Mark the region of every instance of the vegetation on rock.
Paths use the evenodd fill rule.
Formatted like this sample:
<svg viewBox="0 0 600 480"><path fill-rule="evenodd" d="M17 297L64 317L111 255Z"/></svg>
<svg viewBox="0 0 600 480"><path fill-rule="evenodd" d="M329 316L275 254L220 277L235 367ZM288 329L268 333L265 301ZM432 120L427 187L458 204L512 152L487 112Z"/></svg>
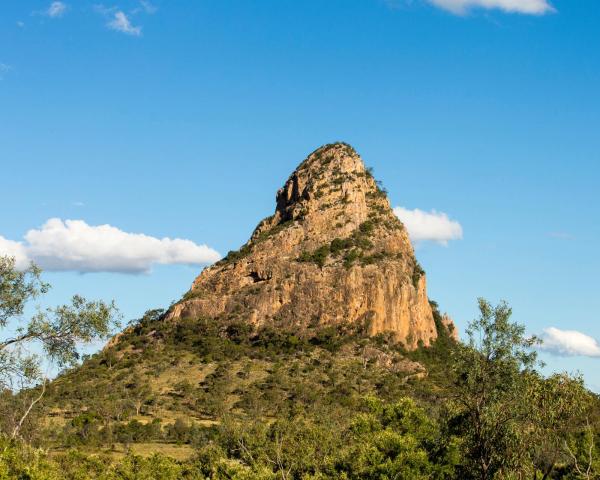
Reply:
<svg viewBox="0 0 600 480"><path fill-rule="evenodd" d="M338 143L319 148L302 162L277 193L275 213L259 222L249 241L237 251L228 253L224 259L203 271L197 278L189 292L166 313L170 320L205 318L236 319L252 323L255 328L276 324L282 329L291 324L302 329L317 321L323 326L371 319L371 334L393 331L397 339L409 349L415 349L420 342L429 346L437 334L422 278L425 272L418 266L407 232L390 207L386 193L353 149L346 144Z"/></svg>
<svg viewBox="0 0 600 480"><path fill-rule="evenodd" d="M104 350L86 359L80 367L68 369L49 385L36 424L18 441L3 437L0 453L0 478L81 479L256 479L426 479L595 478L598 467L597 434L599 399L584 388L581 379L563 374L544 378L536 370L534 339L526 338L522 326L510 322L510 310L505 303L494 307L480 300L480 317L470 325L470 343L458 345L444 329L432 346L408 352L384 334L371 338L353 326L317 327L308 335L266 327L256 332L244 323L221 324L211 320L165 322L163 310L150 311ZM433 304L438 326L442 319Z"/></svg>
<svg viewBox="0 0 600 480"><path fill-rule="evenodd" d="M535 349L538 339L526 336L524 327L511 321L511 307L479 299L479 317L469 325L467 343L457 342L452 321L426 295L423 269L416 260L405 229L392 212L385 191L349 144L322 146L301 163L278 193L275 214L261 221L246 245L205 270L185 296L168 310L149 310L93 355L80 357L78 345L108 336L118 317L115 305L74 297L72 304L44 311L15 327L28 302L49 289L35 266L19 273L12 259L0 259L0 479L119 479L410 480L417 479L506 480L585 479L600 478L600 402L579 377L566 374L541 375ZM42 361L63 369L49 384L40 374ZM27 355L22 346L36 342L43 358Z"/></svg>

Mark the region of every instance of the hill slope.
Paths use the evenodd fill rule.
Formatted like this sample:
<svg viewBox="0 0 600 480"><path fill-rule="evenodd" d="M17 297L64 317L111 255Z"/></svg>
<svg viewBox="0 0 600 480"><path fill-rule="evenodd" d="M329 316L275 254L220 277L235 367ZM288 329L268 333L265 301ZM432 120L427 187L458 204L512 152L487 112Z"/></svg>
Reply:
<svg viewBox="0 0 600 480"><path fill-rule="evenodd" d="M330 425L338 433L347 428L367 396L374 395L387 402L407 394L425 401L432 411L436 408L435 396L444 383L443 363L453 345L453 325L427 297L425 275L418 265L405 228L394 215L385 194L352 148L342 143L319 148L300 165L277 194L276 214L260 222L248 243L201 273L188 293L167 311L154 310L113 339L103 350L50 383L43 405L47 428L44 435L58 446L86 445L93 448L115 444L204 443L231 421L239 425L301 417Z"/></svg>
<svg viewBox="0 0 600 480"><path fill-rule="evenodd" d="M162 311L151 311L115 343L85 361L82 366L63 373L49 385L43 406L47 429L44 436L58 446L86 445L94 448L120 443L184 443L199 444L217 433L223 422L234 420L245 424L260 421L269 423L278 419L296 417L337 423L337 428L347 427L366 397L372 395L390 402L408 394L435 411L437 394L444 386L444 361L454 343L443 325L440 315L434 310L440 335L432 347L409 352L387 335L371 337L343 326L314 328L307 337L299 337L296 331L264 327L253 333L248 332L243 323L232 323L225 327L211 320L189 319L176 322L165 321Z"/></svg>

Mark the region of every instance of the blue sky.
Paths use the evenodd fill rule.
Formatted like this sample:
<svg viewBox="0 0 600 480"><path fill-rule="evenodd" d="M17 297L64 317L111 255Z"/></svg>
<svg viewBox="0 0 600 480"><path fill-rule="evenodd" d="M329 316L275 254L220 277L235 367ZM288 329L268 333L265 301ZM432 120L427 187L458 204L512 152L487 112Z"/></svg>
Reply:
<svg viewBox="0 0 600 480"><path fill-rule="evenodd" d="M446 244L424 240L417 243L417 256L427 271L430 296L452 315L461 330L476 316L476 298L505 299L513 306L515 318L535 334L554 326L550 339L562 355L542 354L550 370L582 371L591 387L600 391L599 351L594 338L600 338L599 245L600 115L600 5L590 0L293 0L165 2L13 1L0 3L0 161L4 202L0 202L0 249L32 248L56 271L46 274L54 286L47 303L65 302L73 293L116 300L127 319L139 317L146 309L168 305L187 289L202 266L186 265L240 247L260 219L273 212L275 192L299 162L319 145L341 139L352 144L387 187L393 207L443 212L462 227L462 237ZM137 251L150 251L144 258L122 256L103 264L102 238L113 238ZM92 234L93 260L60 258L61 244L88 240ZM175 244L159 240L167 237L191 241ZM98 225L114 226L100 236ZM577 331L592 338L581 337L564 331ZM122 272L77 272L107 269Z"/></svg>

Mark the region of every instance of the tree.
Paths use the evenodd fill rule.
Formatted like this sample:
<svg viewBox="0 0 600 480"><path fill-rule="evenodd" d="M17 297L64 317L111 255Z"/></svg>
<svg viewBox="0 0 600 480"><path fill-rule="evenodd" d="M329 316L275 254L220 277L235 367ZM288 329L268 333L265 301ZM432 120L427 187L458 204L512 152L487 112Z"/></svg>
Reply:
<svg viewBox="0 0 600 480"><path fill-rule="evenodd" d="M42 399L46 388L46 377L42 372L43 364L64 367L75 365L80 357L78 346L95 340L107 338L119 323L118 311L114 304L101 301L89 301L78 295L73 296L70 304L38 311L27 320L22 319L26 308L31 301L46 293L51 288L49 284L41 280L41 270L33 264L23 271L16 269L14 258L0 256L0 389L4 391L13 391L38 385L38 387L30 390L31 395L20 394L27 401L18 415L13 414L19 410L12 409L13 418L3 418L4 433L14 438L18 436L24 423L37 403ZM43 353L43 358L33 353L36 350ZM11 428L7 429L7 422Z"/></svg>
<svg viewBox="0 0 600 480"><path fill-rule="evenodd" d="M455 478L455 465L459 456L456 439L448 437L447 442L443 441L438 425L425 410L417 406L413 400L405 397L393 404L386 404L374 397L367 397L366 411L355 418L351 425L348 440L350 445L343 453L337 463L337 470L345 473L343 478L354 479L391 479L406 480Z"/></svg>
<svg viewBox="0 0 600 480"><path fill-rule="evenodd" d="M153 397L153 391L147 383L137 383L128 389L128 394L132 401L137 416L141 415L142 407Z"/></svg>
<svg viewBox="0 0 600 480"><path fill-rule="evenodd" d="M464 478L491 480L499 472L517 471L523 467L526 450L523 445L523 438L530 409L525 396L527 388L527 372L533 372L537 363L536 352L531 349L539 341L534 337L525 337L525 327L510 321L512 310L504 301L495 307L483 299L479 299L480 317L469 324L467 331L469 340L467 345L458 345L453 354L453 390L454 426L463 439L463 451L465 458Z"/></svg>
<svg viewBox="0 0 600 480"><path fill-rule="evenodd" d="M548 479L559 461L568 462L573 461L574 467L580 467L577 457L573 453L568 444L573 437L581 437L585 440L589 437L581 432L587 433L589 427L586 414L592 404L592 398L590 392L586 390L582 377L563 373L551 375L547 378L543 378L537 374L528 375L528 389L526 394L531 410L527 444L528 444L535 475L540 472L542 480ZM592 464L589 460L588 467ZM586 449L586 461L588 452Z"/></svg>
<svg viewBox="0 0 600 480"><path fill-rule="evenodd" d="M571 474L566 476L568 479L587 480L598 479L600 476L600 462L598 459L597 445L595 439L596 434L593 430L590 424L586 422L585 428L580 431L575 435L573 435L569 442L564 444L567 452L571 461Z"/></svg>

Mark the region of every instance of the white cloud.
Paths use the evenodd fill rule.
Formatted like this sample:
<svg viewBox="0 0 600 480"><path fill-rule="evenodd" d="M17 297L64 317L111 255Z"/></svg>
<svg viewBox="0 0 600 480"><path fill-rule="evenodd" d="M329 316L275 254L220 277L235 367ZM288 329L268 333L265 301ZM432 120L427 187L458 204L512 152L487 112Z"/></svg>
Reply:
<svg viewBox="0 0 600 480"><path fill-rule="evenodd" d="M50 5L48 9L43 13L49 17L54 18L58 18L64 15L67 9L67 5L60 1L53 1Z"/></svg>
<svg viewBox="0 0 600 480"><path fill-rule="evenodd" d="M12 70L12 67L9 65L2 63L0 63L0 80L3 79L4 75Z"/></svg>
<svg viewBox="0 0 600 480"><path fill-rule="evenodd" d="M118 9L115 7L106 7L105 5L101 4L96 4L93 6L93 10L97 13L104 16L112 16Z"/></svg>
<svg viewBox="0 0 600 480"><path fill-rule="evenodd" d="M20 268L33 261L46 270L57 271L143 273L149 272L153 264L174 264L197 265L212 263L220 258L219 252L205 245L199 245L189 240L164 238L160 239L142 234L128 233L110 225L91 226L82 220L63 220L53 217L38 229L29 230L26 234L23 242L16 242L0 237L0 255L8 255L15 256Z"/></svg>
<svg viewBox="0 0 600 480"><path fill-rule="evenodd" d="M142 32L142 26L133 26L127 16L124 12L119 10L119 11L114 12L114 18L108 22L107 26L112 29L120 32L135 36L140 36Z"/></svg>
<svg viewBox="0 0 600 480"><path fill-rule="evenodd" d="M426 212L419 209L410 210L402 207L395 207L393 210L395 214L403 223L408 231L410 237L414 242L425 241L433 241L446 246L448 241L453 240L461 239L463 235L463 231L461 225L456 221L450 220L446 213L434 211Z"/></svg>
<svg viewBox="0 0 600 480"><path fill-rule="evenodd" d="M157 12L158 8L150 2L146 0L140 0L140 3L144 12L151 15Z"/></svg>
<svg viewBox="0 0 600 480"><path fill-rule="evenodd" d="M478 8L483 9L498 9L510 13L517 13L535 15L542 15L548 13L554 12L555 10L548 0L427 0L429 3L458 15L466 14L469 10Z"/></svg>
<svg viewBox="0 0 600 480"><path fill-rule="evenodd" d="M544 330L540 338L543 342L539 348L552 354L564 356L577 356L600 357L600 345L597 340L583 333L572 330L563 330L553 327L549 327Z"/></svg>
<svg viewBox="0 0 600 480"><path fill-rule="evenodd" d="M16 268L20 270L24 269L28 267L30 262L26 250L24 246L21 242L12 241L0 236L0 255L14 257L16 264Z"/></svg>

